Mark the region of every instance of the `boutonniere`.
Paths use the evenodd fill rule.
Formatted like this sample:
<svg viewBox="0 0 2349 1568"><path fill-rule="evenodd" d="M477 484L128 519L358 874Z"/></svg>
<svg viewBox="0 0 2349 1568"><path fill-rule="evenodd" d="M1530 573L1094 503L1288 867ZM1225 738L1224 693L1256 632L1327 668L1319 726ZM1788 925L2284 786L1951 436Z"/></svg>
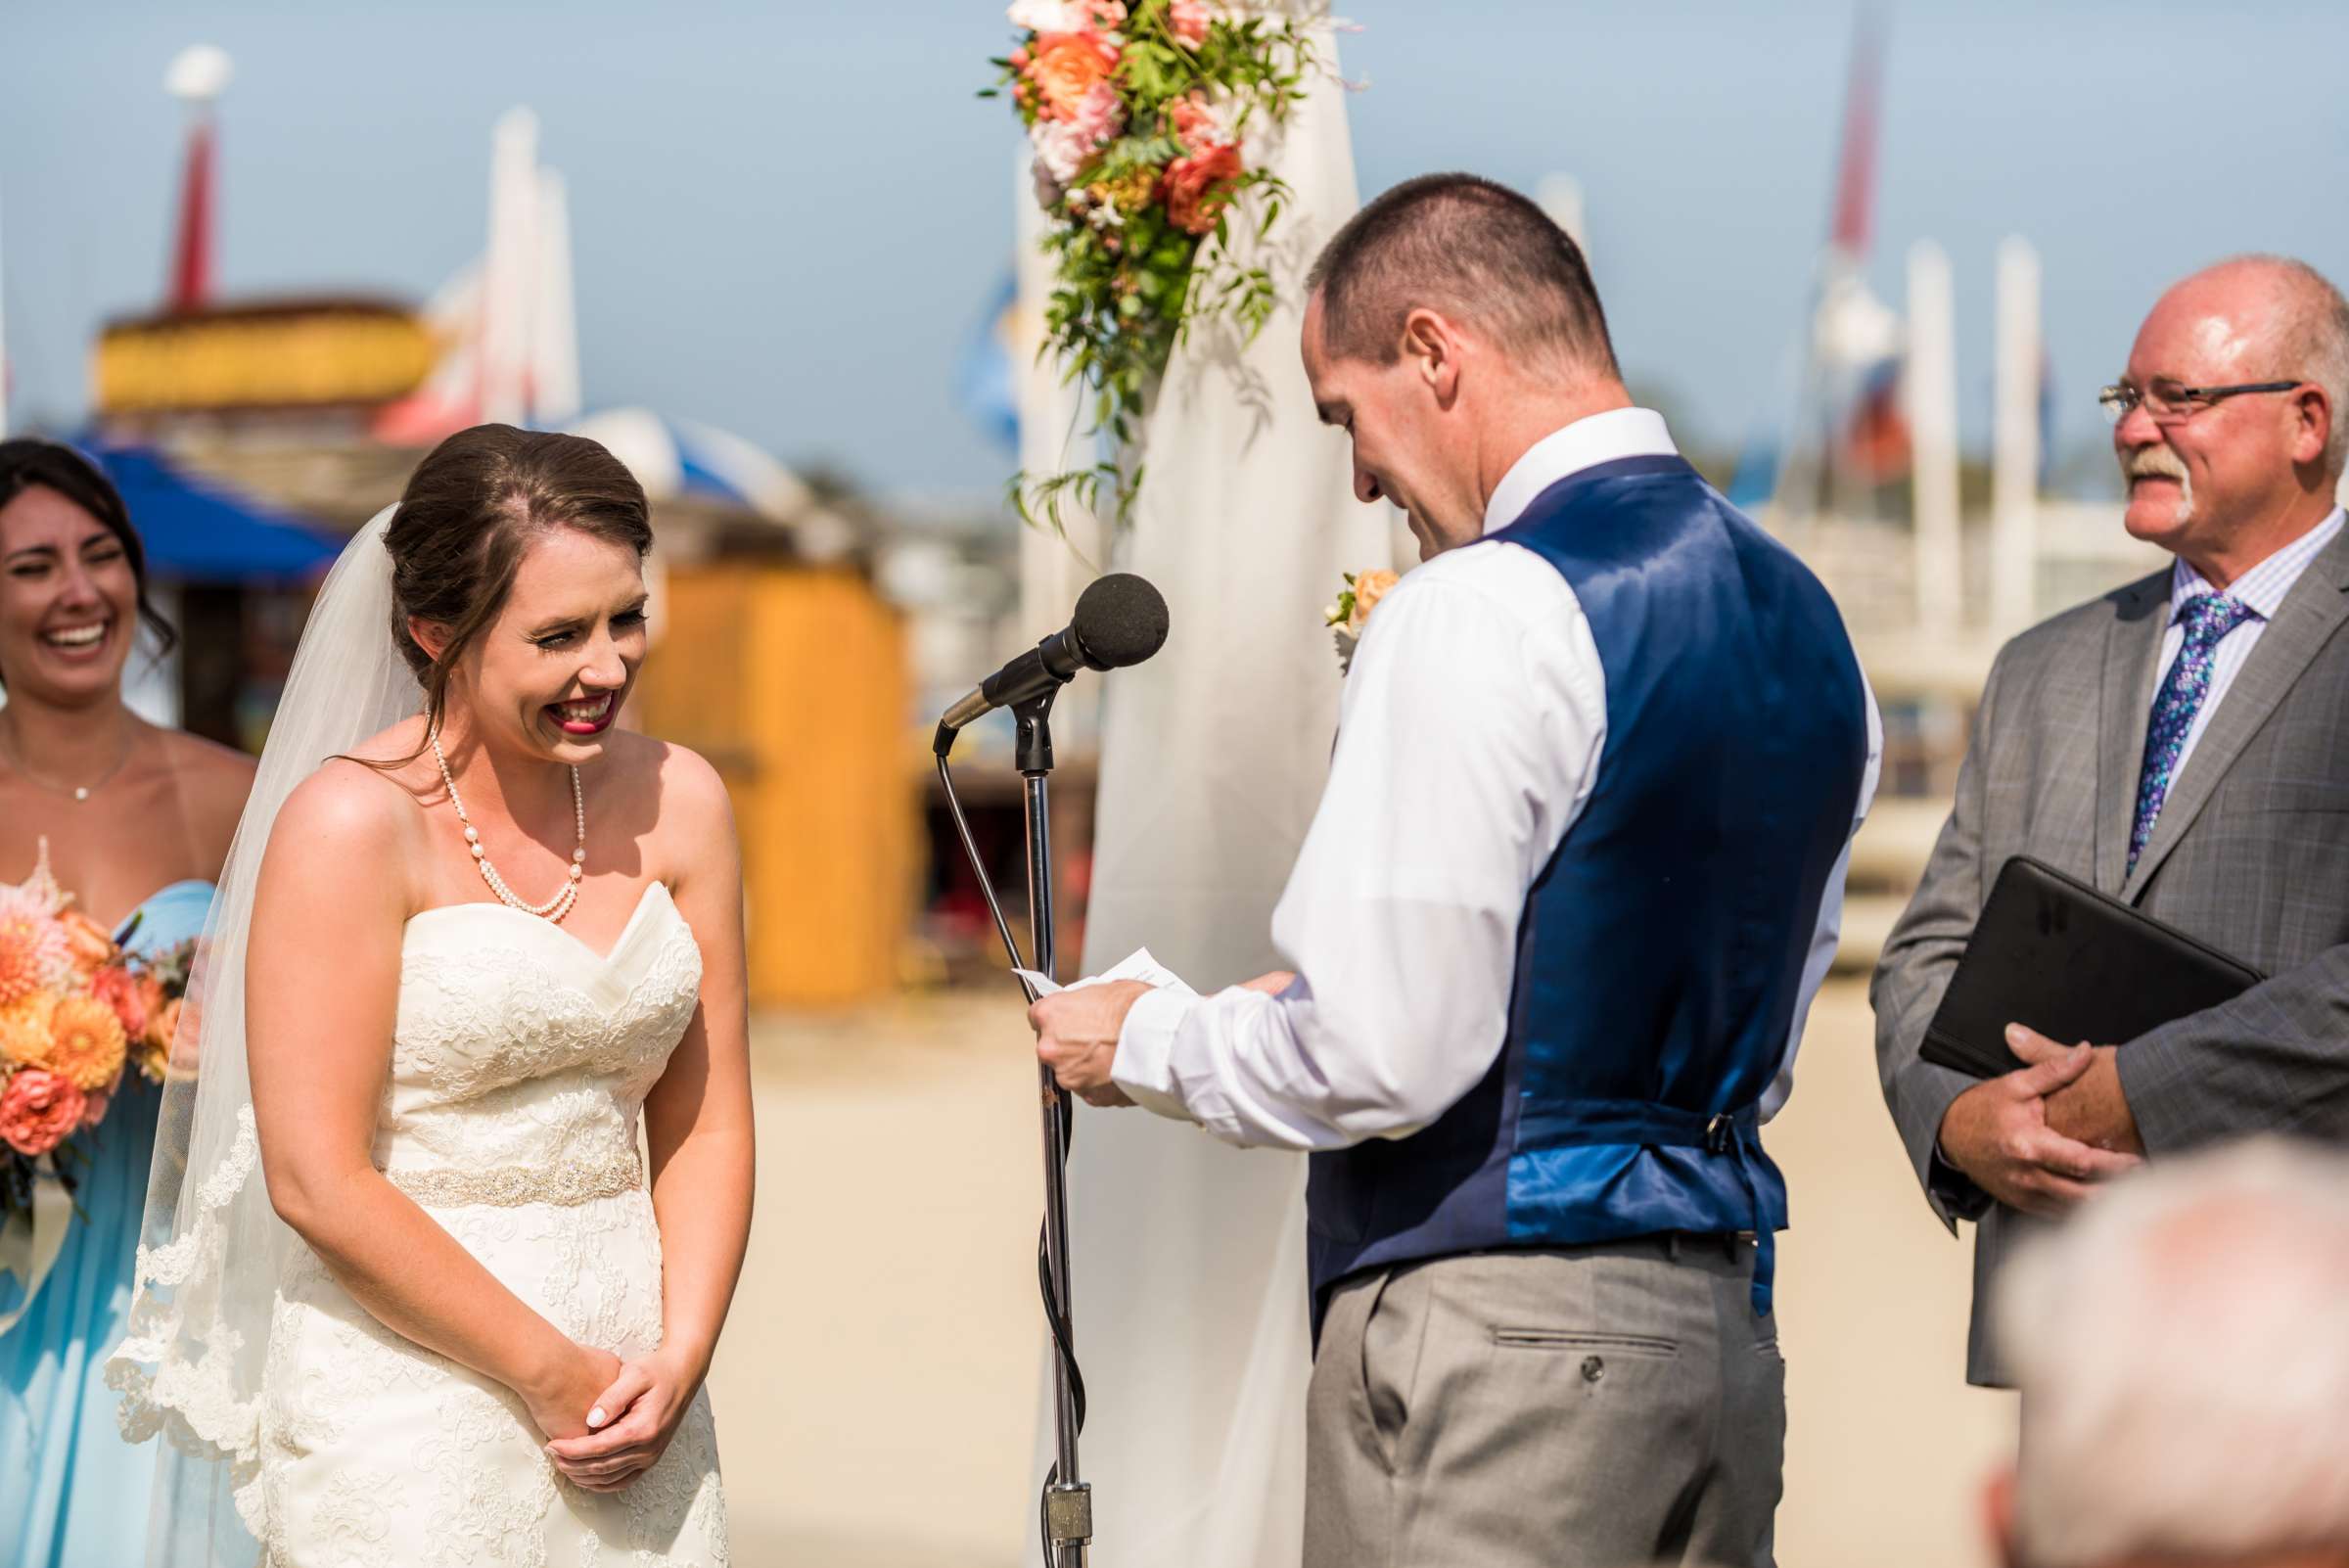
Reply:
<svg viewBox="0 0 2349 1568"><path fill-rule="evenodd" d="M1324 608L1325 623L1332 630L1343 675L1350 672L1351 661L1371 612L1382 597L1398 583L1400 575L1390 570L1373 570L1344 576L1345 588L1333 603Z"/></svg>

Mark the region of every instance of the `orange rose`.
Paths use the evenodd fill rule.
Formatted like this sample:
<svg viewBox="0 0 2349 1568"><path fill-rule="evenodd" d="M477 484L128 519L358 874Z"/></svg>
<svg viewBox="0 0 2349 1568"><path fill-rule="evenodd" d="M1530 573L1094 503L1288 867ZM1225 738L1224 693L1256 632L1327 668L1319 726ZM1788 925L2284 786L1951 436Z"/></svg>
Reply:
<svg viewBox="0 0 2349 1568"><path fill-rule="evenodd" d="M1108 79L1119 60L1117 47L1095 32L1051 34L1038 38L1025 74L1039 98L1038 113L1050 117L1070 117L1096 85Z"/></svg>
<svg viewBox="0 0 2349 1568"><path fill-rule="evenodd" d="M1241 171L1239 148L1227 143L1175 161L1169 166L1162 186L1171 222L1181 230L1198 236L1213 232L1233 193L1234 183Z"/></svg>
<svg viewBox="0 0 2349 1568"><path fill-rule="evenodd" d="M14 1075L0 1091L0 1140L28 1158L49 1152L78 1126L86 1106L83 1092L67 1080L42 1070L28 1068Z"/></svg>
<svg viewBox="0 0 2349 1568"><path fill-rule="evenodd" d="M118 950L107 930L78 910L67 909L56 917L65 934L68 948L74 966L82 975L89 975L116 956Z"/></svg>
<svg viewBox="0 0 2349 1568"><path fill-rule="evenodd" d="M53 1013L47 1068L86 1092L106 1088L120 1078L127 1042L119 1018L112 1006L92 995L70 995L60 1000Z"/></svg>
<svg viewBox="0 0 2349 1568"><path fill-rule="evenodd" d="M34 992L0 1010L0 1056L23 1067L46 1067L51 1049L51 1023L56 1001L54 993L45 991Z"/></svg>
<svg viewBox="0 0 2349 1568"><path fill-rule="evenodd" d="M1377 602L1399 582L1399 574L1389 570L1364 571L1356 576L1354 583L1355 601L1349 626L1359 634Z"/></svg>

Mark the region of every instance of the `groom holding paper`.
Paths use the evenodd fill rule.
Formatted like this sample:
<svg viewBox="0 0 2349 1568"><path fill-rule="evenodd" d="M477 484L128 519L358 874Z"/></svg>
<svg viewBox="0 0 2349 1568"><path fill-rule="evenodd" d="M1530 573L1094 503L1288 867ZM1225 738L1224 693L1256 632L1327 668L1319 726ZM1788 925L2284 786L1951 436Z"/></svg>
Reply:
<svg viewBox="0 0 2349 1568"><path fill-rule="evenodd" d="M1093 1104L1138 1103L1237 1143L1313 1150L1308 1204L1317 1354L1309 1410L1307 1566L1605 1564L1663 1558L1770 1565L1785 1419L1769 1262L1787 1205L1758 1127L1785 1101L1800 1025L1836 941L1845 853L1874 787L1880 726L1837 612L1815 578L1683 463L1657 414L1630 405L1589 273L1574 242L1521 196L1471 175L1407 181L1362 208L1314 266L1302 348L1319 414L1353 439L1357 495L1402 505L1427 563L1382 601L1349 676L1329 783L1271 927L1297 970L1206 997L1130 981L1090 983L1033 1007L1041 1058Z"/></svg>

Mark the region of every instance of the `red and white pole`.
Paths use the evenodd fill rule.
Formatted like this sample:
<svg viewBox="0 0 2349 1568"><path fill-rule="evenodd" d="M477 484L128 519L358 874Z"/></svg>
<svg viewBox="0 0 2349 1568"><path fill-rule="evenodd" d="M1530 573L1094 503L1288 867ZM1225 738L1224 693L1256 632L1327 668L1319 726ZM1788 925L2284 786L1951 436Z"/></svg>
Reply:
<svg viewBox="0 0 2349 1568"><path fill-rule="evenodd" d="M167 292L167 305L173 311L199 310L208 302L213 285L215 177L215 137L213 106L231 78L230 57L214 46L200 45L187 49L174 59L164 77L166 89L188 106L189 119L179 215Z"/></svg>

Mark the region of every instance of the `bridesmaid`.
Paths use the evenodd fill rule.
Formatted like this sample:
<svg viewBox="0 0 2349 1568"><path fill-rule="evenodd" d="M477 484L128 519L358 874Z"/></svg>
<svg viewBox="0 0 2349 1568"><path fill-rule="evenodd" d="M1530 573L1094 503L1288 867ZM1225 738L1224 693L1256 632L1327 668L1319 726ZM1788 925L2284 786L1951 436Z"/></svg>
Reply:
<svg viewBox="0 0 2349 1568"><path fill-rule="evenodd" d="M198 934L253 779L253 763L241 754L136 717L121 701L121 677L142 622L168 645L173 634L149 604L143 548L116 491L101 471L70 448L42 440L0 440L0 882L20 883L32 873L44 837L56 877L90 917L118 930L138 917L126 943L139 951L169 947ZM26 1568L115 1568L143 1561L155 1451L122 1442L102 1366L124 1325L161 1093L131 1070L100 1127L78 1137L91 1159L76 1169L78 1217L38 1297L0 1341L0 1562ZM0 1273L0 1315L23 1304L18 1280Z"/></svg>

